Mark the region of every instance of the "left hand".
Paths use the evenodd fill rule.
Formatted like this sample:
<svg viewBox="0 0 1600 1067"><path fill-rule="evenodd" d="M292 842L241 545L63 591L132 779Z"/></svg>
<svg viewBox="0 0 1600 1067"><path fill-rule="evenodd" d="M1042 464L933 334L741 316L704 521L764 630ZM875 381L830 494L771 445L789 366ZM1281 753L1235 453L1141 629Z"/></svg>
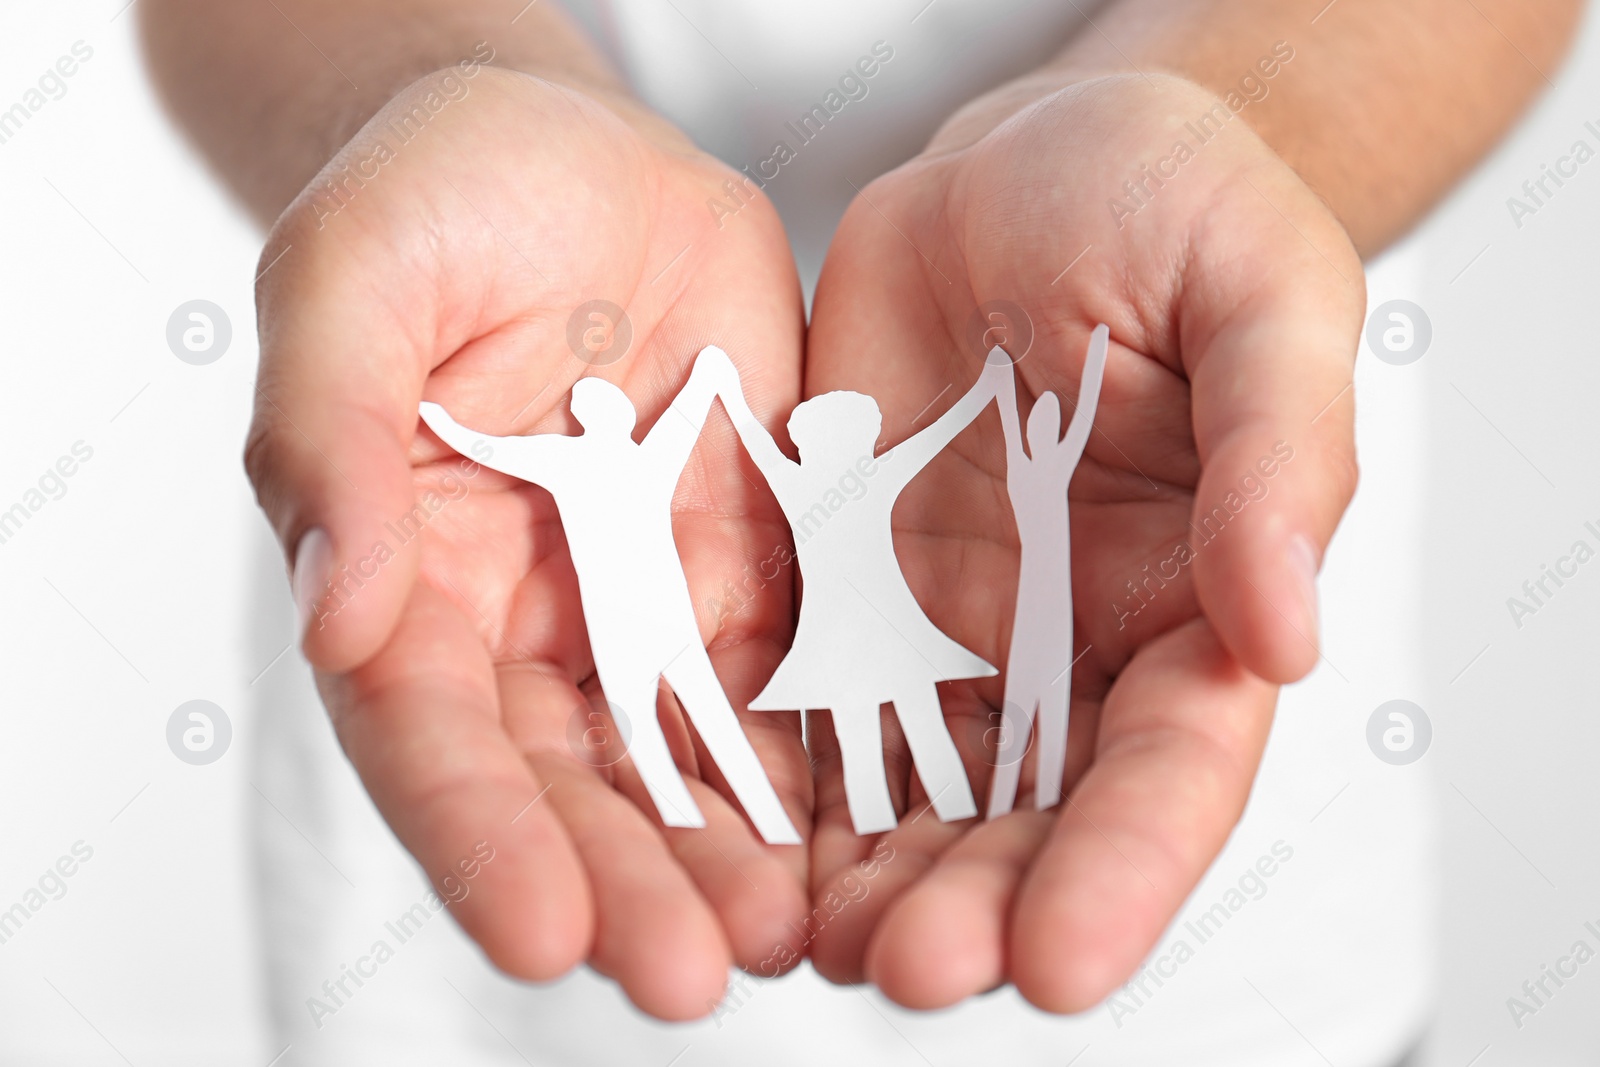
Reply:
<svg viewBox="0 0 1600 1067"><path fill-rule="evenodd" d="M495 964L518 979L550 981L582 962L613 978L639 1009L664 1020L702 1017L725 993L730 963L772 973L793 965L806 903L806 850L761 841L677 706L654 707L707 826L665 828L633 763L590 747L602 695L569 546L553 496L538 486L477 467L419 428L418 404L426 395L476 430L503 435L571 432L567 391L579 377L604 377L625 390L646 426L666 417L695 351L713 337L741 354L754 402L764 410L791 406L800 380L802 309L791 253L772 205L755 199L728 232L715 231L703 201L732 171L613 100L518 71L491 68L336 213L318 181L284 213L263 256L260 308L263 359L247 463L260 499L295 562L294 584L309 624L304 643L342 746L395 835L435 879L488 846L496 858L450 910ZM671 519L702 636L753 747L802 834L808 829L811 779L797 715L744 712L757 680L771 674L793 629L789 586L744 580L787 536L783 514L731 463L732 433L712 426L680 478ZM597 298L623 303L636 340L618 360L590 362L569 333L575 310ZM329 165L329 175L377 158L390 124L436 93L437 75L406 87ZM703 388L715 367L689 371Z"/></svg>
<svg viewBox="0 0 1600 1067"><path fill-rule="evenodd" d="M1172 76L1097 78L1044 96L1006 120L962 113L922 156L871 184L845 216L822 274L808 344L806 395L852 387L879 398L886 445L906 439L978 377L987 344L968 340L977 306L1002 299L1026 309L1035 337L1016 371L1024 401L1054 389L1070 414L1091 329L1105 321L1113 339L1094 431L1070 491L1076 634L1066 802L1036 813L1027 764L1014 813L990 822L943 824L929 812L898 730L886 724L886 756L902 822L886 836L895 858L877 865L871 893L837 913L810 946L817 970L836 981L871 980L906 1007L942 1007L1009 980L1040 1008L1078 1012L1098 1002L1134 971L1217 854L1242 810L1270 727L1278 685L1304 676L1318 660L1314 571L1356 484L1349 388L1365 300L1361 263L1344 231L1313 191L1238 118L1178 165L1173 140L1218 102L1201 87ZM1004 667L1018 568L998 420L987 412L905 490L895 514L896 548L911 585L936 625L995 665ZM819 902L872 856L879 841L852 833L835 744L824 719L812 733L817 780L811 890ZM941 686L947 720L978 798L987 797L990 711L1001 706L1002 677ZM1146 163L1175 173L1135 202L1124 189ZM1197 525L1226 501L1236 505L1215 541L1201 544ZM1146 566L1167 570L1166 584L1134 599ZM1186 541L1197 551L1172 577L1174 549Z"/></svg>

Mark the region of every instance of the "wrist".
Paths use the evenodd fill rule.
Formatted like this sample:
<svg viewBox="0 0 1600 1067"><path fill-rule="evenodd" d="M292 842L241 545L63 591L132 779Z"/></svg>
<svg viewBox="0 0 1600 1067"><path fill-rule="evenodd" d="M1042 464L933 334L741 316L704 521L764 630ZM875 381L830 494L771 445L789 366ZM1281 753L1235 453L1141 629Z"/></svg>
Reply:
<svg viewBox="0 0 1600 1067"><path fill-rule="evenodd" d="M605 107L615 115L636 134L654 147L676 154L703 154L688 136L674 124L646 105L625 88L606 86L581 87L569 86Z"/></svg>
<svg viewBox="0 0 1600 1067"><path fill-rule="evenodd" d="M970 146L1019 113L1045 99L1071 90L1084 88L1095 82L1109 82L1135 76L1174 94L1210 104L1217 99L1211 91L1190 79L1170 73L1148 74L1127 69L1072 65L1059 61L1053 61L974 99L950 115L924 148L922 156L934 156L956 151Z"/></svg>
<svg viewBox="0 0 1600 1067"><path fill-rule="evenodd" d="M436 69L406 86L395 98L426 93L437 88L447 79L470 79L483 75L520 81L522 85L576 94L606 109L637 135L655 147L676 152L693 151L694 146L687 136L669 121L638 100L610 70L596 63L578 62L552 62L544 56L497 55L489 48L488 54Z"/></svg>

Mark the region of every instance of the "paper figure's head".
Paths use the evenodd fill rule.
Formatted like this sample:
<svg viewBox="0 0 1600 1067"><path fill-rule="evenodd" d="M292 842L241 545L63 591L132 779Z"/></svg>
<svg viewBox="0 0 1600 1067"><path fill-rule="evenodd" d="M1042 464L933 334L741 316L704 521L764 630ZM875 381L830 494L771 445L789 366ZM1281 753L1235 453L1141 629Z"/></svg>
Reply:
<svg viewBox="0 0 1600 1067"><path fill-rule="evenodd" d="M1037 398L1030 412L1026 430L1030 457L1036 458L1056 448L1060 442L1061 414L1059 400L1054 392L1046 391Z"/></svg>
<svg viewBox="0 0 1600 1067"><path fill-rule="evenodd" d="M572 413L587 433L609 436L631 435L638 415L631 402L619 387L603 379L585 376L573 385L570 403Z"/></svg>
<svg viewBox="0 0 1600 1067"><path fill-rule="evenodd" d="M839 458L847 465L862 457L874 455L882 424L881 411L872 397L854 391L833 391L806 400L793 410L787 424L790 436L799 452L802 463L815 459L826 462L829 457Z"/></svg>

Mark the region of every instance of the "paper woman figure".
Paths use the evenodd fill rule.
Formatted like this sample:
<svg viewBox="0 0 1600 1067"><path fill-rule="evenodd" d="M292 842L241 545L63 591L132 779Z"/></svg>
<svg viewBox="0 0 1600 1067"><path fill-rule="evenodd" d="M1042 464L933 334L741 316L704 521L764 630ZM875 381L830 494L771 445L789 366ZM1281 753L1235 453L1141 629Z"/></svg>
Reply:
<svg viewBox="0 0 1600 1067"><path fill-rule="evenodd" d="M1006 362L1007 370L998 395L1007 452L1007 484L1021 542L1019 583L1005 681L1001 740L990 792L988 816L992 818L1012 810L1035 711L1039 717L1035 805L1041 811L1060 802L1067 743L1073 639L1070 534L1067 488L1088 440L1097 406L1107 353L1108 328L1100 324L1091 335L1076 406L1064 438L1058 440L1061 407L1055 393L1045 391L1035 400L1027 422L1027 452L1019 429L1014 377L1007 357L997 349L990 358Z"/></svg>
<svg viewBox="0 0 1600 1067"><path fill-rule="evenodd" d="M685 387L640 443L632 438L637 412L619 387L598 378L583 378L572 387L571 410L585 431L579 435L487 436L458 425L438 404L422 403L422 418L450 447L496 470L542 486L554 495L576 572L596 670L609 705L628 720L619 724L632 758L666 825L700 827L705 821L675 765L657 717L658 680L665 677L748 816L767 842L792 844L800 841L721 687L698 632L688 585L673 537L671 504L678 478L698 438L715 392L701 357ZM487 460L472 448L481 441L493 446Z"/></svg>
<svg viewBox="0 0 1600 1067"><path fill-rule="evenodd" d="M830 710L841 753L849 809L857 834L885 831L897 825L885 774L879 713L881 703L892 703L909 745L917 773L940 819L947 821L975 816L977 811L959 754L945 725L935 682L993 675L995 668L941 632L925 615L905 581L894 553L890 516L897 496L913 477L989 403L1006 368L987 368L979 382L941 418L885 455L873 456L881 425L881 413L873 398L856 392L831 392L805 401L793 410L787 425L801 460L791 461L749 411L735 369L727 363L722 399L744 443L769 483L793 529L803 589L794 644L762 692L750 704L751 710ZM840 485L865 485L858 498L844 498Z"/></svg>

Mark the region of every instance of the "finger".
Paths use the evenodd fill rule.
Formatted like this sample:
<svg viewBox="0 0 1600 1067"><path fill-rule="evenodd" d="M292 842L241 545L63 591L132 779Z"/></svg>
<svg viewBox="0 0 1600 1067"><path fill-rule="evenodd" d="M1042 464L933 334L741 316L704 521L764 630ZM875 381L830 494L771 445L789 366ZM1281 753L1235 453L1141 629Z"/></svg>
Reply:
<svg viewBox="0 0 1600 1067"><path fill-rule="evenodd" d="M1227 652L1204 620L1197 620L1142 648L1112 687L1104 706L1095 761L1060 811L1055 827L1020 888L1008 934L1013 982L1028 1000L1049 1012L1087 1010L1135 970L1221 848L1243 808L1269 730L1276 689L1243 669Z"/></svg>
<svg viewBox="0 0 1600 1067"><path fill-rule="evenodd" d="M1196 442L1203 464L1195 500L1190 545L1196 555L1195 582L1201 605L1227 646L1247 668L1272 681L1289 682L1303 676L1316 663L1318 639L1316 575L1325 548L1355 490L1356 470L1351 382L1363 306L1359 265L1342 234L1311 237L1328 247L1328 260L1274 215L1262 225L1284 227L1286 263L1242 299L1226 290L1230 282L1208 282L1184 296L1186 305L1205 304L1207 309L1185 313L1184 332L1194 337L1197 356L1190 369ZM1309 220L1300 221L1310 234L1318 234Z"/></svg>
<svg viewBox="0 0 1600 1067"><path fill-rule="evenodd" d="M768 845L751 826L719 766L708 751L697 730L693 734L701 780L689 782L691 793L707 820L704 829L671 830L667 835L670 846L718 915L739 965L769 978L796 965L805 949L798 932L808 905L808 838L811 825L812 778L797 714L743 711L773 670L783 651L767 640L749 640L715 650L709 658L733 708L739 709L739 724L792 823L802 832L801 845Z"/></svg>
<svg viewBox="0 0 1600 1067"><path fill-rule="evenodd" d="M798 712L749 711L748 704L771 677L785 650L771 632L711 648L700 665L688 663L694 652L682 653L667 683L689 685L686 691L673 690L669 702L675 714L692 723L694 714L714 717L733 711L739 733L721 742L733 749L745 744L755 756L760 768L744 767L744 773L758 769L764 782L743 782L744 796L759 804L769 788L803 841L810 837L814 785ZM725 759L718 759L698 729L691 730L699 777L737 810L744 804L727 779L725 763L737 765L738 753L724 751ZM788 866L795 882L803 885L808 872L806 847L774 847L774 854ZM728 701L719 712L717 696ZM694 701L686 712L681 701Z"/></svg>
<svg viewBox="0 0 1600 1067"><path fill-rule="evenodd" d="M897 828L876 838L862 836L853 850L863 858L833 869L833 873L817 881L812 894L815 922L808 930L812 963L820 975L836 983L858 983L867 979L866 951L879 922L896 898L917 882L948 848L972 828L972 822L942 823L925 801L913 809Z"/></svg>
<svg viewBox="0 0 1600 1067"><path fill-rule="evenodd" d="M886 996L905 1007L922 1010L940 1009L992 988L1005 980L1007 969L1007 925L1014 895L1033 857L1048 836L1056 813L1019 811L975 827L943 853L928 872L889 903L870 938L865 957L865 974Z"/></svg>
<svg viewBox="0 0 1600 1067"><path fill-rule="evenodd" d="M812 831L812 791L808 757L797 725L793 725L799 717L794 713L747 712L739 714L739 722L783 807L803 839L800 845L770 845L771 853L797 886L806 886L809 875L809 841ZM740 805L724 774L696 732L693 736L695 759L701 781L721 798L723 805L738 813ZM752 828L746 815L741 815L752 841L764 844L759 833Z"/></svg>
<svg viewBox="0 0 1600 1067"><path fill-rule="evenodd" d="M725 988L732 956L716 914L669 847L655 816L615 789L575 754L567 734L572 709L588 706L576 690L555 680L536 665L520 662L499 668L499 694L507 716L506 726L535 772L551 785L546 800L561 819L587 874L595 912L595 935L589 961L595 969L617 981L639 1009L660 1019L677 1021L702 1017L715 1008Z"/></svg>
<svg viewBox="0 0 1600 1067"><path fill-rule="evenodd" d="M809 733L817 779L817 814L812 853L812 913L828 920L818 925L810 951L817 971L834 982L855 983L866 979L866 955L879 921L898 897L932 867L941 855L976 826L971 818L947 823L940 820L920 779L897 715L883 714L883 752L895 811L903 813L899 826L885 835L857 836L851 822L837 738L832 729L832 715L813 717ZM954 694L942 723L956 743L966 781L980 794L988 782L982 740L987 717L970 694ZM829 907L845 900L852 901L848 908Z"/></svg>
<svg viewBox="0 0 1600 1067"><path fill-rule="evenodd" d="M833 882L850 868L862 863L872 852L878 838L856 834L849 810L839 744L832 725L832 712L811 712L807 719L807 739L814 781L815 810L810 861L812 895L816 897L818 887ZM894 716L880 712L884 761L891 800L897 813L905 813L911 775L911 764L909 752Z"/></svg>
<svg viewBox="0 0 1600 1067"><path fill-rule="evenodd" d="M345 671L364 661L383 645L407 601L417 568L417 542L393 536L416 504L407 449L414 432L427 361L397 317L396 307L427 306L412 282L395 282L398 292L373 292L374 277L391 282L392 269L376 273L363 257L330 235L316 235L303 218L290 216L275 233L262 257L282 256L257 285L262 359L245 461L258 498L286 551L306 655L320 670Z"/></svg>
<svg viewBox="0 0 1600 1067"><path fill-rule="evenodd" d="M583 767L563 763L560 756L542 756L533 765L554 782L551 796L582 858L592 886L597 928L590 964L616 981L639 1009L662 1020L681 1021L704 1017L716 1008L726 987L732 954L717 915L668 846L654 819Z"/></svg>
<svg viewBox="0 0 1600 1067"><path fill-rule="evenodd" d="M804 845L764 846L744 818L719 791L698 780L690 780L689 789L705 817L706 827L669 829L665 832L669 847L719 921L736 964L763 977L775 977L797 966L806 951L802 931L808 903L803 884L787 854L804 853Z"/></svg>
<svg viewBox="0 0 1600 1067"><path fill-rule="evenodd" d="M489 850L493 856L467 884L470 892L450 907L460 923L498 967L520 978L545 981L566 972L587 956L594 924L587 882L572 844L544 790L550 784L532 773L503 731L498 716L495 678L491 664L471 625L432 588L419 582L392 638L371 661L349 676L322 676L321 683L341 743L382 815L431 878L463 877L462 863Z"/></svg>

